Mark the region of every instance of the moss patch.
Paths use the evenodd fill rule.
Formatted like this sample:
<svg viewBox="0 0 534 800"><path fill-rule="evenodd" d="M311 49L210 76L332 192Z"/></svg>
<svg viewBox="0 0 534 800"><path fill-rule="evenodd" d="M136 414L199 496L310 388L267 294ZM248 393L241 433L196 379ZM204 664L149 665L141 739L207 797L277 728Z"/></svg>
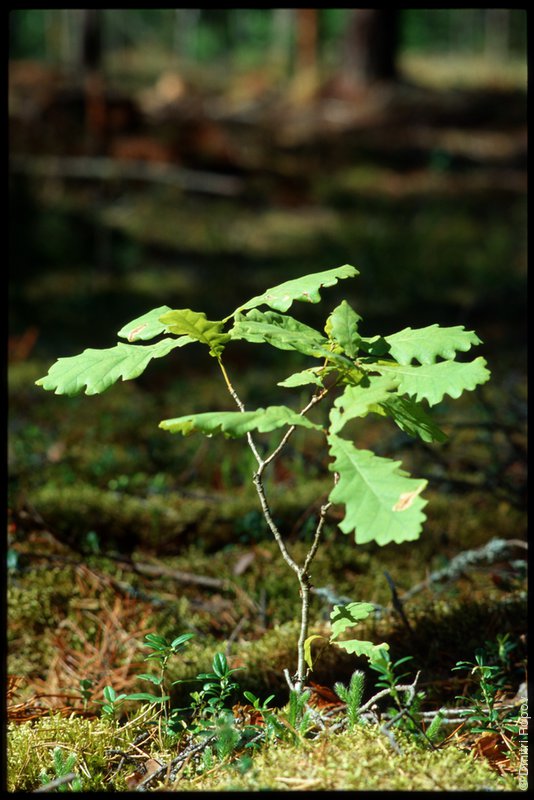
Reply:
<svg viewBox="0 0 534 800"><path fill-rule="evenodd" d="M402 790L413 791L439 791L512 790L516 788L512 778L500 777L486 764L452 747L432 752L423 749L399 734L395 737L402 750L400 755L394 752L385 736L375 729L359 728L341 735L327 734L312 741L302 741L299 746L285 743L264 749L254 758L249 770L242 776L235 765L217 769L202 778L183 778L173 786L173 790L250 791L274 790L319 791L349 790L356 791Z"/></svg>

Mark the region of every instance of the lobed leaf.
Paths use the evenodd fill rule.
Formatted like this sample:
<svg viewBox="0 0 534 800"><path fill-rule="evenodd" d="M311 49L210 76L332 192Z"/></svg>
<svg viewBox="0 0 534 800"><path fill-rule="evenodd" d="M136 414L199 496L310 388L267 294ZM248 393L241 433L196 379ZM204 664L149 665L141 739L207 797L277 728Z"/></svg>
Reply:
<svg viewBox="0 0 534 800"><path fill-rule="evenodd" d="M368 618L374 610L374 606L370 603L355 602L342 606L335 605L330 615L332 633L329 641L334 643L344 649L349 653L359 656L364 655L371 659L375 657L378 651L382 648L389 649L389 645L385 643L376 645L369 641L356 639L340 641L335 641L339 635L348 628L356 625L363 620Z"/></svg>
<svg viewBox="0 0 534 800"><path fill-rule="evenodd" d="M345 605L334 605L330 615L332 633L330 639L331 641L336 638L348 628L357 624L361 621L368 618L374 612L374 607L372 604L363 602L353 602Z"/></svg>
<svg viewBox="0 0 534 800"><path fill-rule="evenodd" d="M271 406L246 412L209 412L187 415L177 418L162 421L159 426L165 430L186 435L196 432L207 434L222 433L229 437L236 437L244 435L253 430L265 433L284 426L295 425L312 429L321 430L321 426L285 406Z"/></svg>
<svg viewBox="0 0 534 800"><path fill-rule="evenodd" d="M354 639L352 640L336 641L335 644L348 652L357 656L366 656L371 661L375 659L381 649L389 649L389 645L387 643L383 643L376 645L369 641Z"/></svg>
<svg viewBox="0 0 534 800"><path fill-rule="evenodd" d="M322 347L326 351L329 342L320 332L288 315L281 314L270 311L264 312L255 309L244 315L237 318L230 332L231 338L256 343L265 341L283 350L296 350L308 355L315 355Z"/></svg>
<svg viewBox="0 0 534 800"><path fill-rule="evenodd" d="M160 317L166 312L171 310L168 306L164 305L148 312L123 326L117 335L122 338L126 339L130 342L137 340L148 340L167 330L166 326L160 322Z"/></svg>
<svg viewBox="0 0 534 800"><path fill-rule="evenodd" d="M325 326L325 330L329 338L333 338L341 347L348 357L353 359L357 356L361 339L358 333L358 324L361 318L344 299L338 307L334 310L328 319Z"/></svg>
<svg viewBox="0 0 534 800"><path fill-rule="evenodd" d="M339 481L328 496L331 502L345 504L346 514L339 526L343 533L355 532L355 542L360 543L375 542L380 545L418 539L425 516L421 510L427 502L418 497L428 481L410 478L405 472L399 469L400 462L376 456L370 451L356 449L352 443L330 433L328 437L331 455L335 459L328 467L339 475Z"/></svg>
<svg viewBox="0 0 534 800"><path fill-rule="evenodd" d="M482 344L479 338L473 331L465 331L463 326L441 328L437 323L424 328L416 329L407 328L397 333L384 337L389 346L389 355L403 366L409 364L415 359L422 365L433 364L438 357L448 360L454 359L457 351L467 352L474 345Z"/></svg>
<svg viewBox="0 0 534 800"><path fill-rule="evenodd" d="M266 342L273 346L283 350L293 350L312 357L331 360L338 362L344 366L350 364L344 357L333 353L329 347L329 342L320 332L290 316L270 311L264 312L254 309L247 314L237 318L230 332L231 339L244 340L255 343Z"/></svg>
<svg viewBox="0 0 534 800"><path fill-rule="evenodd" d="M417 436L426 442L435 442L442 443L447 440L447 435L439 428L425 411L421 405L406 397L394 395L379 404L388 416L392 417L398 427L406 433L412 436Z"/></svg>
<svg viewBox="0 0 534 800"><path fill-rule="evenodd" d="M312 384L318 386L322 386L323 384L321 376L325 374L325 368L321 366L306 369L293 374L284 379L276 384L286 388L290 388ZM327 372L332 371L327 369Z"/></svg>
<svg viewBox="0 0 534 800"><path fill-rule="evenodd" d="M219 356L230 339L229 334L223 332L224 321L208 321L205 313L193 311L189 309L180 309L166 312L159 319L160 323L164 324L169 332L179 335L183 334L208 346L210 354L215 357Z"/></svg>
<svg viewBox="0 0 534 800"><path fill-rule="evenodd" d="M41 386L46 390L54 390L55 394L75 395L85 390L86 395L94 395L104 391L121 378L124 381L138 377L153 358L159 358L166 355L175 348L183 346L191 341L188 336L177 339L164 339L152 345L133 345L118 343L115 347L106 349L87 349L77 356L59 358L52 366L47 375L36 381L36 385Z"/></svg>
<svg viewBox="0 0 534 800"><path fill-rule="evenodd" d="M316 303L321 300L319 290L324 287L334 286L338 280L355 276L360 273L352 266L347 264L343 266L329 270L303 276L283 283L269 289L262 294L254 297L236 309L228 319L238 313L248 309L252 309L264 304L278 311L285 312L292 304L296 300L305 302Z"/></svg>
<svg viewBox="0 0 534 800"><path fill-rule="evenodd" d="M473 390L478 385L485 383L490 377L490 373L486 368L486 361L481 356L470 362L443 361L432 364L418 366L414 365L396 365L378 361L372 368L384 375L398 381L398 391L413 397L417 400L426 399L431 406L440 402L446 393L456 400L464 390Z"/></svg>
<svg viewBox="0 0 534 800"><path fill-rule="evenodd" d="M368 385L364 387L360 385L356 386L348 385L342 394L334 402L330 415L330 431L335 434L340 432L346 423L353 418L365 416L373 406L384 401L391 396L391 391L395 389L397 383L395 379L388 376L371 376L368 380Z"/></svg>

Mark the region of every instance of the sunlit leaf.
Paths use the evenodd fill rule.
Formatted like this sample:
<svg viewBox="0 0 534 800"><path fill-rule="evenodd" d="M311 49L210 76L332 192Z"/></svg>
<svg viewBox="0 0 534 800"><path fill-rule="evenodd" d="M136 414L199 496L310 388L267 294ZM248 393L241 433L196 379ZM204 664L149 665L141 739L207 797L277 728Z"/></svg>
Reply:
<svg viewBox="0 0 534 800"><path fill-rule="evenodd" d="M119 343L114 348L102 349L87 349L78 355L59 359L53 364L46 376L37 380L36 384L47 390L54 390L55 394L75 395L83 391L88 395L100 394L121 378L124 381L139 377L152 359L164 356L174 349L190 342L189 336L176 339L164 339L152 345L134 345Z"/></svg>
<svg viewBox="0 0 534 800"><path fill-rule="evenodd" d="M389 355L402 365L410 364L414 359L424 365L433 364L438 357L448 360L454 359L457 351L466 352L474 345L481 344L481 340L474 332L465 330L463 326L444 327L434 324L424 328L416 329L407 328L394 334L383 337L389 346Z"/></svg>
<svg viewBox="0 0 534 800"><path fill-rule="evenodd" d="M374 657L380 648L390 648L386 643L376 644L369 641L357 639L337 641L337 637L343 633L348 628L353 627L369 617L374 612L374 607L372 604L363 602L353 602L343 606L335 605L330 615L332 635L329 640L353 655L366 656L371 659Z"/></svg>
<svg viewBox="0 0 534 800"><path fill-rule="evenodd" d="M357 356L361 339L358 333L358 324L361 318L344 299L338 307L334 310L328 319L325 327L328 337L336 340L348 357L353 359Z"/></svg>
<svg viewBox="0 0 534 800"><path fill-rule="evenodd" d="M335 644L350 654L353 654L357 656L365 656L369 658L369 660L373 660L381 649L389 649L389 645L387 643L375 644L369 641L354 639L352 640L348 640L336 641Z"/></svg>
<svg viewBox="0 0 534 800"><path fill-rule="evenodd" d="M345 504L345 516L338 526L346 534L354 531L356 543L367 543L373 541L380 545L418 539L425 516L421 510L427 502L419 496L428 481L411 478L399 468L400 462L377 456L366 450L358 450L351 442L329 433L330 453L335 460L328 466L340 476L330 495L330 502Z"/></svg>
<svg viewBox="0 0 534 800"><path fill-rule="evenodd" d="M426 399L431 406L440 403L446 393L453 398L458 398L464 390L473 390L478 385L485 383L490 377L490 373L486 368L485 358L479 357L471 362L444 361L426 365L397 365L378 362L372 367L378 372L398 381L398 391L413 397L417 400Z"/></svg>
<svg viewBox="0 0 534 800"><path fill-rule="evenodd" d="M230 333L232 339L243 340L256 343L266 342L279 349L286 350L293 350L312 357L331 360L343 366L350 366L351 362L343 356L332 352L328 341L320 332L290 316L270 311L264 312L254 309L246 315L238 316Z"/></svg>
<svg viewBox="0 0 534 800"><path fill-rule="evenodd" d="M331 640L335 639L349 627L351 627L366 619L376 610L372 604L364 602L353 602L345 605L334 605L330 615L332 633Z"/></svg>
<svg viewBox="0 0 534 800"><path fill-rule="evenodd" d="M210 354L216 357L221 354L230 336L222 331L224 323L220 321L211 321L207 320L205 313L193 311L189 309L180 309L166 312L160 318L160 323L164 324L169 332L178 335L185 335L208 346Z"/></svg>
<svg viewBox="0 0 534 800"><path fill-rule="evenodd" d="M284 380L277 383L277 385L284 387L289 388L312 384L319 386L322 386L321 374L325 372L323 367L313 367L308 369L294 373Z"/></svg>
<svg viewBox="0 0 534 800"><path fill-rule="evenodd" d="M317 430L321 430L321 426L314 423L305 417L285 406L271 406L246 412L208 412L187 415L177 418L164 420L160 423L160 427L173 433L181 433L185 435L198 432L210 435L216 433L222 433L230 437L236 437L244 435L253 430L265 433L281 427L294 425Z"/></svg>
<svg viewBox="0 0 534 800"><path fill-rule="evenodd" d="M347 386L342 394L334 402L330 415L331 424L330 429L332 433L339 433L347 422L352 419L365 416L372 406L385 400L391 396L391 391L395 389L397 381L389 376L370 376L367 386Z"/></svg>
<svg viewBox="0 0 534 800"><path fill-rule="evenodd" d="M296 300L313 303L319 302L321 298L319 291L322 287L329 287L335 285L338 280L355 276L360 273L352 266L348 264L329 270L303 276L283 283L269 289L262 294L254 297L236 309L232 316L247 309L256 308L261 305L266 305L278 311L285 312L292 304Z"/></svg>
<svg viewBox="0 0 534 800"><path fill-rule="evenodd" d="M131 342L137 340L148 340L167 330L166 326L160 322L159 318L166 312L171 310L168 306L164 305L148 312L123 326L118 333L119 337L124 338Z"/></svg>

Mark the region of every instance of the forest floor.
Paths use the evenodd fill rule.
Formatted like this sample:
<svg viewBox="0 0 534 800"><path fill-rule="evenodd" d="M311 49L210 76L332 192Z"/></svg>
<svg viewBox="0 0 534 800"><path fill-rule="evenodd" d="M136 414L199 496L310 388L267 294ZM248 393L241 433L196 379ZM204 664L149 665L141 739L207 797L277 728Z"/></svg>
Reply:
<svg viewBox="0 0 534 800"><path fill-rule="evenodd" d="M40 136L26 127L12 154L13 224L9 384L8 731L10 790L32 790L70 770L87 790L125 791L141 785L179 790L352 789L508 790L516 788L520 757L519 736L504 727L503 716L521 707L526 670L526 470L524 97L508 89L443 91L409 85L358 100L333 86L313 103L304 97L289 104L234 85L232 97L196 96L175 86L176 97L167 106L155 91L141 131L115 134L100 153L74 152L75 137L51 147L60 121L81 124L54 98ZM233 407L196 353L155 365L138 381L119 384L100 397L54 397L33 385L57 357L115 344L115 332L131 318L161 304L205 310L209 318L222 318L245 299L284 279L352 262L361 273L348 292L370 335L435 323L477 330L493 379L473 394L440 405L435 417L450 439L442 446L414 444L376 415L357 430L358 446L401 460L411 474L429 479L427 521L418 543L358 546L338 530L339 513L332 508L312 571L311 633L315 635L307 718L293 708L284 671L295 672L299 592L264 524L251 480L253 462L238 442L175 437L157 428L159 420L182 413ZM425 735L429 721L415 725L405 715L384 731L389 705L379 702L376 722L351 727L335 683L348 683L355 669L365 672L364 703L378 690L368 664L329 643L329 613L338 598L376 603L377 612L358 633L390 644L392 662L409 657L399 670L410 683L419 674L420 712L486 705L476 673L453 669L459 661L474 662L477 651L494 670L497 721L449 724L432 743ZM267 479L273 510L296 560L304 558L321 503L330 490L326 454L303 432ZM194 633L185 651L168 661L172 706L183 709L184 728L170 735L157 708L140 700L123 703L115 717L102 713L105 686L125 694L148 691L145 635L156 634L169 638ZM247 404L298 403L276 386L298 363L280 361L279 352L257 357L246 345L236 348L227 365ZM191 696L217 653L224 653L238 685L227 702L235 723L195 738L191 730ZM282 721L279 725L253 707L244 691L266 701ZM306 321L320 328L326 315L323 305L306 309ZM327 291L332 309L343 295L344 286ZM83 170L113 170L97 180ZM23 125L15 104L13 125Z"/></svg>

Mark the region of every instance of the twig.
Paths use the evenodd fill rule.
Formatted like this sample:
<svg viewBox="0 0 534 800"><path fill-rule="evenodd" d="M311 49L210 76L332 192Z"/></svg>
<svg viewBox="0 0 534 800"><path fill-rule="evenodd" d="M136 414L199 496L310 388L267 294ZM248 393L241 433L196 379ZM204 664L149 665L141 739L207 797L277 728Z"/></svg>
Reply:
<svg viewBox="0 0 534 800"><path fill-rule="evenodd" d="M408 620L403 607L402 602L399 597L393 580L387 571L388 570L384 570L384 574L388 583L392 596L392 600L393 606L399 615L410 636L413 636L413 630Z"/></svg>
<svg viewBox="0 0 534 800"><path fill-rule="evenodd" d="M479 548L462 552L453 557L446 567L430 574L426 579L402 595L403 602L422 590L428 588L430 584L446 580L453 581L462 575L466 569L472 568L481 563L491 564L498 560L507 556L509 550L514 547L528 548L528 544L521 540L507 540L494 538Z"/></svg>
<svg viewBox="0 0 534 800"><path fill-rule="evenodd" d="M295 691L295 687L293 683L289 674L289 671L286 667L283 671L286 681L290 690L291 691Z"/></svg>
<svg viewBox="0 0 534 800"><path fill-rule="evenodd" d="M202 751L211 741L215 740L216 736L215 734L206 738L203 742L193 745L185 750L169 763L164 765L141 781L137 786L135 791L144 791L146 786L152 781L157 779L170 769L174 769L183 761L195 754Z"/></svg>
<svg viewBox="0 0 534 800"><path fill-rule="evenodd" d="M78 777L76 773L68 773L67 775L61 776L42 786L32 791L32 793L47 792L54 791L59 787L72 782L72 781Z"/></svg>

